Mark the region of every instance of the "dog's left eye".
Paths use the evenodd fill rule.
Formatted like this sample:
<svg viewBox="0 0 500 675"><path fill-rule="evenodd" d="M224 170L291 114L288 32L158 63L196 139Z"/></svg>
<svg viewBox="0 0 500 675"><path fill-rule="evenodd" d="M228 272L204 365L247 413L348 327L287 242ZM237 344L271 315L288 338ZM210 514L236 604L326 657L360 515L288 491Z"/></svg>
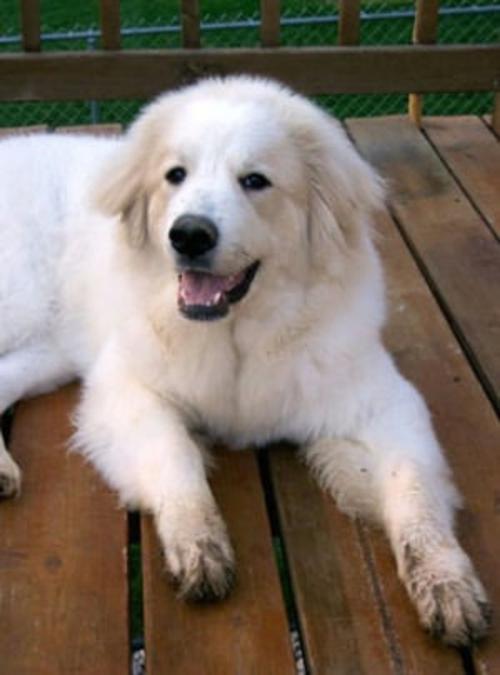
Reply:
<svg viewBox="0 0 500 675"><path fill-rule="evenodd" d="M165 177L168 182L173 185L179 185L185 180L187 173L183 166L176 166L166 172Z"/></svg>
<svg viewBox="0 0 500 675"><path fill-rule="evenodd" d="M240 178L239 182L243 189L248 190L260 191L272 185L269 179L265 175L258 173L251 173L247 175Z"/></svg>

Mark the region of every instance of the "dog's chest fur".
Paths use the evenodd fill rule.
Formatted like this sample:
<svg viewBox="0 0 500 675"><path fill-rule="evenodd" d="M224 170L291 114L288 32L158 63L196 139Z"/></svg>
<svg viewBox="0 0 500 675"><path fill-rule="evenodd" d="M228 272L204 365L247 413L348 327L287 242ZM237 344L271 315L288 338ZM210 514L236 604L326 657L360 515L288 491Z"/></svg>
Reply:
<svg viewBox="0 0 500 675"><path fill-rule="evenodd" d="M184 320L183 331L177 326L168 345L164 345L162 374L160 387L184 414L189 425L233 446L260 444L284 438L301 442L307 438L312 424L317 426L324 415L325 400L332 399L325 392L325 363L308 349L306 326L297 326L286 332L280 331L263 334L256 325L245 327L245 339L239 340L234 329L226 324L190 324Z"/></svg>

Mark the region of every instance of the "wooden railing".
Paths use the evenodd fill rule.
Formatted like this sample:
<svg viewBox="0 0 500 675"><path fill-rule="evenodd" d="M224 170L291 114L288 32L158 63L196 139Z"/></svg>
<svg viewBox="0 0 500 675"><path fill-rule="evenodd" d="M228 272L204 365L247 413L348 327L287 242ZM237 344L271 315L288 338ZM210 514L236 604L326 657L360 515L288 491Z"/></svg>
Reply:
<svg viewBox="0 0 500 675"><path fill-rule="evenodd" d="M284 81L307 94L354 93L408 93L410 117L419 125L422 112L422 95L429 92L464 92L495 91L495 109L492 117L496 132L500 131L500 45L436 45L438 33L438 0L416 0L413 45L368 47L359 45L361 0L339 0L339 44L325 47L280 47L280 0L261 0L261 48L201 48L200 0L180 0L182 23L182 49L121 50L120 0L100 0L101 50L89 52L43 52L40 33L40 0L20 0L23 44L24 53L0 53L0 100L84 100L146 98L204 75L244 72L270 76Z"/></svg>

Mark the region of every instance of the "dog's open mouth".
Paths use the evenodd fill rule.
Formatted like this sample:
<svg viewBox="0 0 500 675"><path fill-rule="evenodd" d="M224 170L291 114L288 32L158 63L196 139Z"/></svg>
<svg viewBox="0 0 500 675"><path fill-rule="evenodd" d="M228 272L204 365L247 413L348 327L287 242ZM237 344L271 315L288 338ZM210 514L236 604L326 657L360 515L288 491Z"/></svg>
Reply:
<svg viewBox="0 0 500 675"><path fill-rule="evenodd" d="M221 318L227 315L229 311L229 305L240 301L248 292L258 269L260 263L257 261L238 273L225 276L212 274L196 270L184 270L179 275L178 298L178 306L183 315L190 319L199 320L213 320Z"/></svg>

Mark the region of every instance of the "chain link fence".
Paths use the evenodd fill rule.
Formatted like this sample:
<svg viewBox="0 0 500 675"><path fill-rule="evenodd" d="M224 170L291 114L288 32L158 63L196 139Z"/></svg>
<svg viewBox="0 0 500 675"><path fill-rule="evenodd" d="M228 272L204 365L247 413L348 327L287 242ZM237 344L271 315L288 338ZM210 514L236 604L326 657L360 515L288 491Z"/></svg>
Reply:
<svg viewBox="0 0 500 675"><path fill-rule="evenodd" d="M122 100L98 102L0 103L0 127L46 124L50 126L115 122L126 124L135 116L143 102ZM181 46L179 3L174 0L122 0L121 5L123 48L173 48ZM91 50L99 47L98 0L89 0L84 3L68 3L63 0L45 0L42 4L42 50ZM259 0L241 0L237 4L226 0L213 0L202 4L202 47L259 47ZM438 37L440 43L490 43L500 41L500 2L456 0L441 0ZM336 0L282 0L282 44L290 46L323 45L336 44L338 35L338 16ZM365 0L362 4L361 43L367 45L410 44L414 15L414 2L397 0ZM319 102L340 118L406 113L407 95L371 95L318 96ZM494 95L486 93L464 93L460 94L427 94L424 99L424 113L429 114L481 114L491 111ZM21 47L18 0L2 0L0 8L0 51L19 51Z"/></svg>

